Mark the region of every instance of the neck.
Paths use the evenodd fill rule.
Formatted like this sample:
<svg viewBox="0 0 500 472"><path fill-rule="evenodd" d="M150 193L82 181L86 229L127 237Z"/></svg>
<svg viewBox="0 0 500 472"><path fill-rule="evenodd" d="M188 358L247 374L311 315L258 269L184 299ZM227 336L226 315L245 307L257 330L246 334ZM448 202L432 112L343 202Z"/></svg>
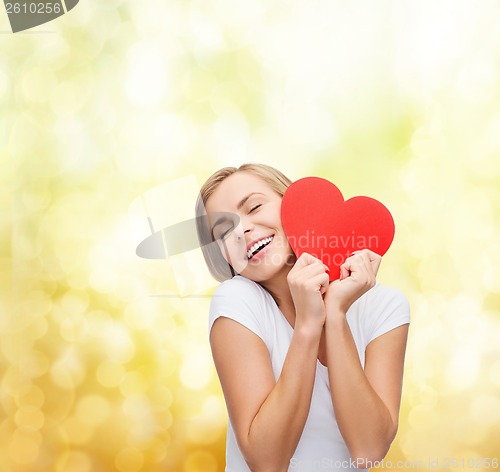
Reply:
<svg viewBox="0 0 500 472"><path fill-rule="evenodd" d="M291 265L285 265L282 270L271 279L260 283L273 297L281 311L292 325L294 325L295 317L295 308L289 287L288 285L287 276L293 266Z"/></svg>

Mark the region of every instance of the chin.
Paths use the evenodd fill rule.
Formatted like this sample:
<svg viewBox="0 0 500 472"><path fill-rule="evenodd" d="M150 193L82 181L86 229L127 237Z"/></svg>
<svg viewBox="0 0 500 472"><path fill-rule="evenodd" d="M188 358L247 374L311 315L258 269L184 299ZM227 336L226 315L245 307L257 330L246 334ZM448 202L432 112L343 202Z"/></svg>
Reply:
<svg viewBox="0 0 500 472"><path fill-rule="evenodd" d="M245 277L256 282L264 282L272 279L280 274L287 267L286 263L278 266L277 265L273 266L267 265L258 266L251 268L254 270L244 270L239 274Z"/></svg>

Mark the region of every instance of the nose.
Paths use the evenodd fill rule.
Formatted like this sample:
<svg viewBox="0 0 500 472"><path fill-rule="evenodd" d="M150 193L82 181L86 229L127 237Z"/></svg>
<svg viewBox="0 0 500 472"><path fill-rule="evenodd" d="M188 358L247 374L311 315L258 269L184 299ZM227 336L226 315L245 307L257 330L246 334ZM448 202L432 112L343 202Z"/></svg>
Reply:
<svg viewBox="0 0 500 472"><path fill-rule="evenodd" d="M245 234L245 235L253 230L254 226L254 225L249 218L241 218L241 219L240 223L243 230L243 234Z"/></svg>

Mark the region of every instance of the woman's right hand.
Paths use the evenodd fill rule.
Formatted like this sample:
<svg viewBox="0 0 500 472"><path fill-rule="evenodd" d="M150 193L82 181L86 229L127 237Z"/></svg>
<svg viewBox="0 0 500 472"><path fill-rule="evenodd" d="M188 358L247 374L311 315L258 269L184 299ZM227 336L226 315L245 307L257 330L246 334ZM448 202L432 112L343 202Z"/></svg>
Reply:
<svg viewBox="0 0 500 472"><path fill-rule="evenodd" d="M296 326L299 325L309 327L313 329L322 329L326 319L326 311L323 296L329 285L329 276L327 272L328 267L322 263L319 259L307 253L303 253L297 260L293 267L287 275L287 280L295 307L296 315Z"/></svg>

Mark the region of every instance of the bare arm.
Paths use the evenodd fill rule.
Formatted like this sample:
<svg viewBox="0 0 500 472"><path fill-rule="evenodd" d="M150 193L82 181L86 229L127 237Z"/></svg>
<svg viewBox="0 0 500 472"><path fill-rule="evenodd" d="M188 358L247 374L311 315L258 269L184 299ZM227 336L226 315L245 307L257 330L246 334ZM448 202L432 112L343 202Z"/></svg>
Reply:
<svg viewBox="0 0 500 472"><path fill-rule="evenodd" d="M333 404L339 428L352 456L357 462L358 467L367 468L384 458L397 432L402 385L404 361L408 330L408 324L402 325L375 339L368 345L365 354L365 370L361 366L354 340L345 316L346 311L353 301L375 285L375 275L380 264L380 256L368 250L363 250L358 254L349 258L342 267L341 280L333 282L326 293L327 317L325 327L329 377Z"/></svg>
<svg viewBox="0 0 500 472"><path fill-rule="evenodd" d="M211 343L214 360L223 390L230 417L239 446L251 470L255 472L262 471L278 472L288 470L289 462L298 444L309 410L314 380L319 342L321 331L295 330L281 374L276 383L274 379L267 347L257 335L235 321L228 318L219 318L214 324L211 334Z"/></svg>
<svg viewBox="0 0 500 472"><path fill-rule="evenodd" d="M367 468L384 458L397 432L402 383L404 358L408 329L408 324L400 326L377 338L368 345L366 352L365 370L362 368L351 332L344 315L340 312L335 319L327 319L326 330L328 367L332 399L339 428L353 458L358 461L358 467Z"/></svg>
<svg viewBox="0 0 500 472"><path fill-rule="evenodd" d="M255 472L278 472L288 470L290 460L300 439L309 411L315 376L319 343L326 315L322 295L328 284L328 277L321 261L306 254L300 257L287 277L296 310L294 333L278 381L274 379L268 350L264 342L254 333L234 320L222 317L217 319L212 328L210 339L214 360L222 387L231 421L239 447L250 469Z"/></svg>

